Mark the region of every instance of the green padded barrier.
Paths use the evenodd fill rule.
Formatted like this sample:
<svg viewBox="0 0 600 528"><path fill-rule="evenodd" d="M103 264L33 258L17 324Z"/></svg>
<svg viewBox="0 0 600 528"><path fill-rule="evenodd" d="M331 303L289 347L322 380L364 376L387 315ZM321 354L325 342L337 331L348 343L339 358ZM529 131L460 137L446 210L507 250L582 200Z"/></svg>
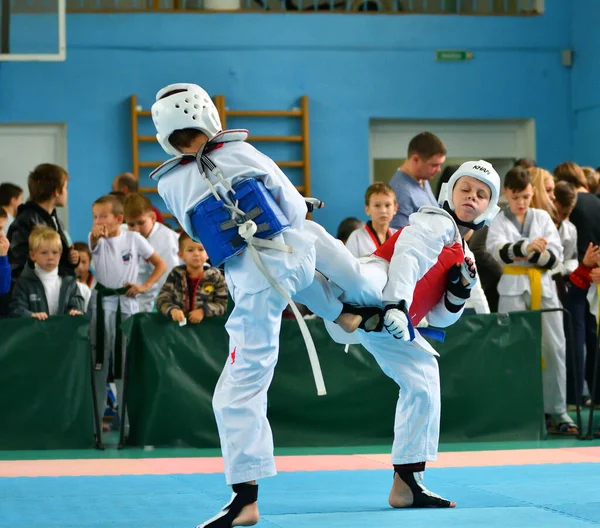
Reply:
<svg viewBox="0 0 600 528"><path fill-rule="evenodd" d="M89 342L88 337L88 321L85 317L55 316L45 321L30 319L4 319L0 321L0 401L2 405L2 426L0 430L0 450L69 449L92 447L94 434Z"/></svg>
<svg viewBox="0 0 600 528"><path fill-rule="evenodd" d="M442 383L442 442L491 440L538 440L544 435L541 378L540 312L519 312L508 315L465 316L448 330L445 343L433 343L439 352ZM317 397L308 359L298 327L294 320L284 320L282 324L280 357L269 393L268 413L278 447L315 446L378 445L391 443L398 387L381 372L374 359L361 346L352 346L347 354L329 338L321 321L307 321L317 348L328 392L326 397ZM123 323L129 345L128 409L131 425L129 445L186 445L200 447L218 447L218 437L211 406L212 393L223 365L228 358L228 342L223 318L206 319L201 324L182 327L159 314L139 314Z"/></svg>

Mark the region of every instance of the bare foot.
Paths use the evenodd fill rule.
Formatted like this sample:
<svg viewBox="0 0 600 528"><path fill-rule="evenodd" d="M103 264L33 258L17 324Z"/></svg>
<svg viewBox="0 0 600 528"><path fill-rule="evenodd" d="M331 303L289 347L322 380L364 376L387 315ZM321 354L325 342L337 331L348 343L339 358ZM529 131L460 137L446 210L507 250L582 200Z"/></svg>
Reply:
<svg viewBox="0 0 600 528"><path fill-rule="evenodd" d="M338 324L345 332L350 333L354 332L360 324L362 320L362 316L354 314L346 313L342 313L334 322Z"/></svg>
<svg viewBox="0 0 600 528"><path fill-rule="evenodd" d="M410 488L395 472L393 485L388 500L391 507L396 508L405 508L413 506L414 497ZM456 502L451 502L449 507L453 508L456 506Z"/></svg>
<svg viewBox="0 0 600 528"><path fill-rule="evenodd" d="M240 513L234 520L232 523L232 526L251 526L256 525L259 521L259 514L258 505L256 501L255 503L249 504L243 507Z"/></svg>

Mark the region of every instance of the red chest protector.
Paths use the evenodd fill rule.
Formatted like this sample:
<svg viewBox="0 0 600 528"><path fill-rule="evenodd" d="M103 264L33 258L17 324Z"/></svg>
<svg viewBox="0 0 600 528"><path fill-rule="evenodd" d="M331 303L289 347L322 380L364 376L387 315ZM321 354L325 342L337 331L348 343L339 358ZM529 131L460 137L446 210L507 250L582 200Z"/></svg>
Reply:
<svg viewBox="0 0 600 528"><path fill-rule="evenodd" d="M436 264L428 270L425 274L417 283L415 287L412 303L410 307L409 312L412 324L416 326L431 310L442 298L446 290L447 276L451 267L462 263L465 258L461 243L457 242L450 246L444 246L438 257ZM400 229L374 252L373 254L390 262L393 255L396 242L398 237L403 229Z"/></svg>

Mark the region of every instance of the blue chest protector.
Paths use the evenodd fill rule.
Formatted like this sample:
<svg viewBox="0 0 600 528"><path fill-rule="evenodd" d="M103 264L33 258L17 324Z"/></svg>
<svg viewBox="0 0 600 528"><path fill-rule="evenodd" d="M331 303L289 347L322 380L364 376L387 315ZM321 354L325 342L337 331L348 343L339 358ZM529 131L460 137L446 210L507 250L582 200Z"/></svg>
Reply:
<svg viewBox="0 0 600 528"><path fill-rule="evenodd" d="M247 241L238 233L238 227L251 219L257 226L255 236L262 239L269 239L289 228L290 223L262 181L253 178L249 178L235 184L232 192L228 192L228 197L244 214L233 217L223 200L218 200L213 194L199 202L189 214L194 233L194 238L202 243L205 248L213 266L218 266L241 253L247 247Z"/></svg>

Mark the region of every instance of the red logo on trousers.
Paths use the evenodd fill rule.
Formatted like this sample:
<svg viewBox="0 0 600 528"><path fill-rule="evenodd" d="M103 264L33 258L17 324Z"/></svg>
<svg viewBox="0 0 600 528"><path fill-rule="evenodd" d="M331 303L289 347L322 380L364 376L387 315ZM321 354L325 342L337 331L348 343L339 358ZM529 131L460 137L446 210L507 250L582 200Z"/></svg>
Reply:
<svg viewBox="0 0 600 528"><path fill-rule="evenodd" d="M235 346L233 350L231 353L231 364L234 364L235 360L236 348Z"/></svg>

